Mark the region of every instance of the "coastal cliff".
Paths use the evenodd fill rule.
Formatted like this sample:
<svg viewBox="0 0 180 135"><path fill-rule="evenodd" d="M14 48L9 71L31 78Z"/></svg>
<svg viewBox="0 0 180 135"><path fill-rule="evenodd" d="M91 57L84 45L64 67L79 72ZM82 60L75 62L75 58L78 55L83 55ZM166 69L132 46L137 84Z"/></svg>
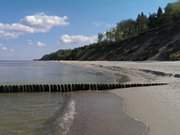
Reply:
<svg viewBox="0 0 180 135"><path fill-rule="evenodd" d="M160 8L158 9L157 13L153 14L148 17L142 13L138 15L136 20L128 20L118 23L116 27L109 31L107 31L105 35L99 34L98 37L98 42L93 44L73 49L65 50L59 50L56 52L43 56L40 60L80 60L85 61L83 60L90 61L98 60L121 61L134 61L155 60L159 60L163 61L172 60L180 60L180 3L173 4L168 4L164 11Z"/></svg>

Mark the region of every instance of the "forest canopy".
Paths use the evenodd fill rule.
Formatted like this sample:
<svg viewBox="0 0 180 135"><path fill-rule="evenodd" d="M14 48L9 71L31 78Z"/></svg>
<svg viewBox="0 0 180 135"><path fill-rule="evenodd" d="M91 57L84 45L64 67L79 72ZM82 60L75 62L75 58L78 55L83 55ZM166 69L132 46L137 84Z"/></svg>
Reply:
<svg viewBox="0 0 180 135"><path fill-rule="evenodd" d="M177 20L180 15L180 2L177 2L175 3L168 4L163 10L160 6L157 11L157 12L151 14L147 16L142 12L139 14L138 14L136 19L135 20L131 19L124 20L116 24L117 25L104 33L99 33L98 36L98 42L109 41L121 41L138 35L149 30L163 26L163 25L172 23Z"/></svg>

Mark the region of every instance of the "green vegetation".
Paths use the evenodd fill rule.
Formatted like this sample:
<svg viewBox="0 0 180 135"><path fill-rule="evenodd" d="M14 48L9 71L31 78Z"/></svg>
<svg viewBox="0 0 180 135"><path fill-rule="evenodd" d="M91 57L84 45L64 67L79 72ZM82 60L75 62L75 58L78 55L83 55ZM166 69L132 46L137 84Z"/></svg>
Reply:
<svg viewBox="0 0 180 135"><path fill-rule="evenodd" d="M42 57L42 60L146 60L150 59L163 60L180 60L180 46L179 48L180 40L180 2L169 4L163 10L160 6L155 13L153 13L148 16L141 12L135 20L131 19L125 20L120 22L114 27L104 33L98 33L98 42L90 45L70 50L60 50L56 52Z"/></svg>
<svg viewBox="0 0 180 135"><path fill-rule="evenodd" d="M170 59L173 60L180 60L180 51L177 51L177 52L170 54Z"/></svg>
<svg viewBox="0 0 180 135"><path fill-rule="evenodd" d="M112 28L105 33L106 34L99 33L98 36L98 41L102 42L102 40L107 41L121 41L138 35L149 30L163 26L163 25L171 23L177 20L180 15L180 4L178 1L177 3L169 4L168 4L164 10L160 7L158 9L156 13L151 14L148 16L147 16L142 12L137 16L136 20L134 20L130 19L122 21L118 23L117 23L116 27Z"/></svg>

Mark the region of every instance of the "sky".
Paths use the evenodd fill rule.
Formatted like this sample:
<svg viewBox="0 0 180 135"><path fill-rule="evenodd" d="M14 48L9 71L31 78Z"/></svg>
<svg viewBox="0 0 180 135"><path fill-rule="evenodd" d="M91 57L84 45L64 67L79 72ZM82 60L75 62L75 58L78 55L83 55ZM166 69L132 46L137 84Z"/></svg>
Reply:
<svg viewBox="0 0 180 135"><path fill-rule="evenodd" d="M41 57L45 54L53 52L59 49L65 49L74 48L85 45L91 43L96 42L97 38L97 34L100 32L104 32L112 27L116 25L116 23L129 18L135 19L138 13L143 12L148 15L149 13L153 13L160 6L164 8L168 2L173 2L176 0L0 0L0 60L26 60L37 59Z"/></svg>

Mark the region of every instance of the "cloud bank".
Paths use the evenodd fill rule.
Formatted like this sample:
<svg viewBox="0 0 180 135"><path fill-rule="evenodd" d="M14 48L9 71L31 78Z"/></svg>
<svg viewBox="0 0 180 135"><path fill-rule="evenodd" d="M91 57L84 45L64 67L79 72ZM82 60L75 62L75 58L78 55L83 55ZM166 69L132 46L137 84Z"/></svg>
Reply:
<svg viewBox="0 0 180 135"><path fill-rule="evenodd" d="M64 36L63 34L60 38L60 43L67 44L89 44L93 43L97 41L97 36L92 36L78 35L72 35L65 34Z"/></svg>
<svg viewBox="0 0 180 135"><path fill-rule="evenodd" d="M34 33L42 33L50 31L53 27L60 26L65 26L69 24L67 15L63 17L55 16L49 16L43 13L39 13L41 14L30 15L32 16L26 16L19 21L15 23L10 24L0 23L0 37L11 38L15 38L25 34Z"/></svg>

